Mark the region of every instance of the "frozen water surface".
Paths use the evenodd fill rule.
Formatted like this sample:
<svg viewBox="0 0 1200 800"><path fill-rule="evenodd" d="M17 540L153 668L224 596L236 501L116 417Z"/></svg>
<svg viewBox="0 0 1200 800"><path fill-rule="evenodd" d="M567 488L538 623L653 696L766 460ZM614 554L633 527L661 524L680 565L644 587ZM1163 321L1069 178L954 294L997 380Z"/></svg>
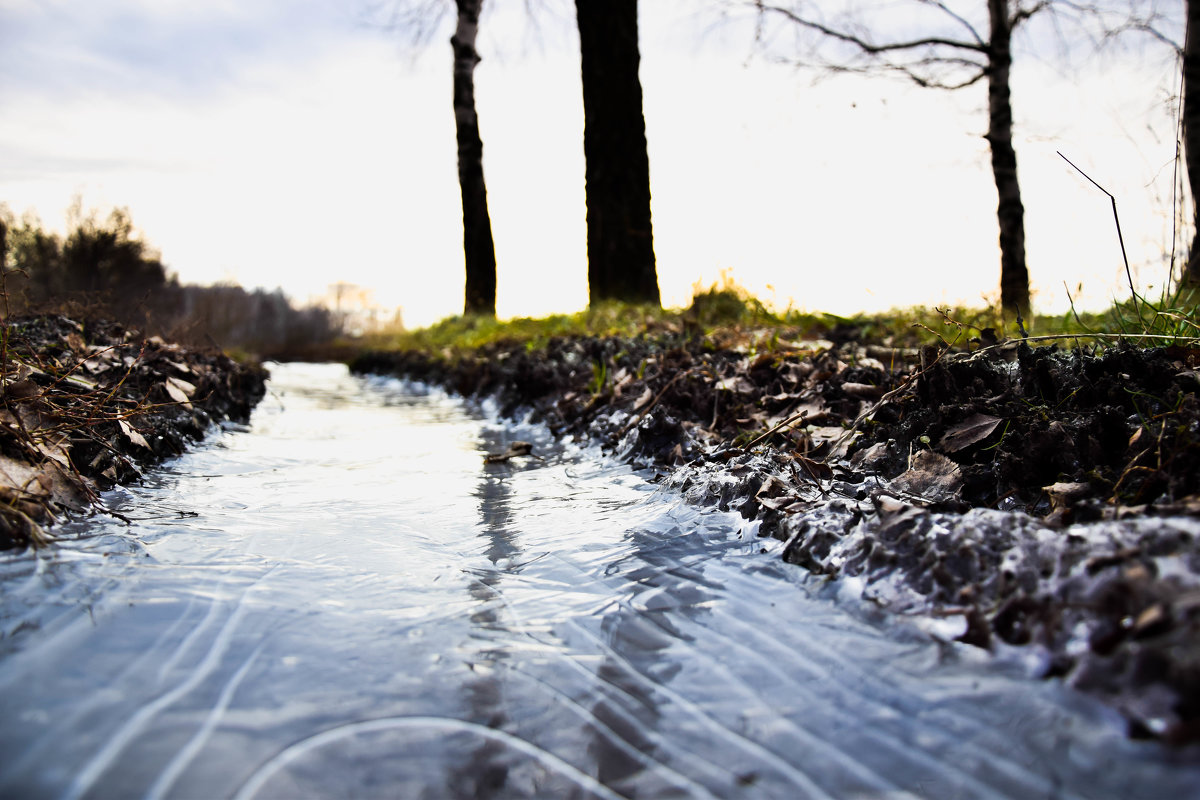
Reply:
<svg viewBox="0 0 1200 800"><path fill-rule="evenodd" d="M1128 741L1116 715L1054 683L1035 681L969 647L943 644L823 598L739 517L689 506L596 452L557 444L536 427L502 423L441 395L395 381L353 379L339 366L282 365L248 430L229 430L108 501L133 524L101 519L69 525L62 545L44 552L0 555L0 796L16 798L574 797L985 798L1195 797L1200 767L1153 744ZM481 452L504 450L512 439L532 440L545 459L484 466Z"/></svg>

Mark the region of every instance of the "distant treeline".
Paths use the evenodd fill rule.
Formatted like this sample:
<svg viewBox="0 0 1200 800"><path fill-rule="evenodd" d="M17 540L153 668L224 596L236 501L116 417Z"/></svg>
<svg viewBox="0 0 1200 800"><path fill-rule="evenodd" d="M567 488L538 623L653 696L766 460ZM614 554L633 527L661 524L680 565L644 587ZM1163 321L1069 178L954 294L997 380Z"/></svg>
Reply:
<svg viewBox="0 0 1200 800"><path fill-rule="evenodd" d="M183 285L166 269L159 254L137 237L128 211L119 208L102 221L96 214L82 215L76 207L69 215L69 232L65 239L43 229L39 220L29 217L16 222L9 213L0 214L0 254L4 254L3 290L6 316L27 313L64 313L80 319L107 319L144 333L185 344L216 347L265 359L298 359L319 357L341 332L337 316L325 308L296 308L281 291L247 290L235 285L197 286Z"/></svg>

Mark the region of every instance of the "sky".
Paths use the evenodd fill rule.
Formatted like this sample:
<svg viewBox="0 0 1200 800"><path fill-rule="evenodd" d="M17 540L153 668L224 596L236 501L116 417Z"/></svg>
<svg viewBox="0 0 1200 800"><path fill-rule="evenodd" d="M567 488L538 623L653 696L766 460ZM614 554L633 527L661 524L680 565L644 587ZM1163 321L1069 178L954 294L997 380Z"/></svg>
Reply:
<svg viewBox="0 0 1200 800"><path fill-rule="evenodd" d="M451 86L450 15L418 36L388 26L388 0L0 0L0 201L18 216L31 211L60 233L75 196L89 209L124 208L182 283L236 282L246 287L280 288L301 303L339 282L367 287L382 308L400 308L408 326L425 325L461 311L464 275ZM896 79L826 75L779 62L798 51L785 35L758 46L748 17L721 18L722 0L641 0L641 73L650 161L655 250L664 305L685 306L695 289L728 275L776 307L846 314L923 304L980 304L998 297L999 259L983 85L953 93L921 89ZM1065 62L1043 35L1018 50L1013 86L1017 152L1026 214L1027 253L1036 310L1066 312L1068 287L1078 306L1097 309L1129 293L1109 200L1058 157L1060 150L1116 196L1125 242L1139 286L1154 293L1166 280L1171 242L1177 64L1163 45L1074 51ZM498 313L503 317L578 311L587 304L582 98L571 3L543 0L532 19L518 0L494 0L481 25L476 91L498 268Z"/></svg>

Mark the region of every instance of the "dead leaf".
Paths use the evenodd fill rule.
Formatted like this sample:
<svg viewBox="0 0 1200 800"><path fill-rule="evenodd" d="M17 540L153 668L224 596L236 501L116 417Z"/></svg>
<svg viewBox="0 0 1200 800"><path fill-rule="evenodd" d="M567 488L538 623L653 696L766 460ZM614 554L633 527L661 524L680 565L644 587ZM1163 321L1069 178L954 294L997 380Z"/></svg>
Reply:
<svg viewBox="0 0 1200 800"><path fill-rule="evenodd" d="M884 393L884 387L868 384L849 382L844 382L841 388L846 395L860 399L873 400L880 398Z"/></svg>
<svg viewBox="0 0 1200 800"><path fill-rule="evenodd" d="M650 403L654 396L654 394L650 388L646 388L633 405L633 410L636 411L640 410L649 403Z"/></svg>
<svg viewBox="0 0 1200 800"><path fill-rule="evenodd" d="M1171 617L1162 603L1155 603L1141 612L1133 623L1133 634L1135 638L1143 638L1164 632L1171 627Z"/></svg>
<svg viewBox="0 0 1200 800"><path fill-rule="evenodd" d="M66 435L60 434L56 436L40 436L34 439L34 443L38 450L49 459L54 460L64 467L70 467L70 462L67 450L70 446L69 439Z"/></svg>
<svg viewBox="0 0 1200 800"><path fill-rule="evenodd" d="M178 403L191 411L192 407L188 397L181 388L175 385L169 379L161 384L172 400Z"/></svg>
<svg viewBox="0 0 1200 800"><path fill-rule="evenodd" d="M1085 482L1057 482L1048 486L1042 487L1049 497L1053 508L1063 508L1067 507L1091 493L1091 485Z"/></svg>
<svg viewBox="0 0 1200 800"><path fill-rule="evenodd" d="M196 386L191 383L175 377L167 377L166 382L181 390L188 398L192 397L196 391Z"/></svg>
<svg viewBox="0 0 1200 800"><path fill-rule="evenodd" d="M26 399L39 393L40 389L36 383L29 379L15 381L4 386L4 395L9 398L15 400Z"/></svg>
<svg viewBox="0 0 1200 800"><path fill-rule="evenodd" d="M533 446L530 442L515 440L509 444L508 450L503 453L491 453L485 454L484 461L489 464L496 463L506 463L511 459L518 456L526 456L542 460L541 457L532 453Z"/></svg>
<svg viewBox="0 0 1200 800"><path fill-rule="evenodd" d="M68 347L76 354L83 354L88 352L88 347L82 336L76 332L70 332L65 337L65 341Z"/></svg>
<svg viewBox="0 0 1200 800"><path fill-rule="evenodd" d="M937 449L943 452L950 453L956 452L986 439L996 428L1002 420L990 415L976 413L959 423L950 427L938 442Z"/></svg>
<svg viewBox="0 0 1200 800"><path fill-rule="evenodd" d="M911 468L893 481L893 485L900 489L920 496L938 499L957 495L963 483L963 476L960 467L945 456L929 451L922 451L917 453L912 460Z"/></svg>
<svg viewBox="0 0 1200 800"><path fill-rule="evenodd" d="M715 388L719 390L728 391L738 394L752 394L755 390L755 386L742 376L734 376L720 381L716 383Z"/></svg>
<svg viewBox="0 0 1200 800"><path fill-rule="evenodd" d="M887 442L879 442L856 452L850 460L850 465L855 469L875 469L888 460L890 454Z"/></svg>
<svg viewBox="0 0 1200 800"><path fill-rule="evenodd" d="M775 356L771 353L765 352L758 355L750 366L751 371L763 368L771 364L775 360Z"/></svg>
<svg viewBox="0 0 1200 800"><path fill-rule="evenodd" d="M780 511L794 503L797 499L792 493L788 485L774 476L769 476L754 497L762 506L775 511Z"/></svg>
<svg viewBox="0 0 1200 800"><path fill-rule="evenodd" d="M817 481L824 480L830 480L833 476L832 470L826 463L808 458L802 455L795 455L791 457L810 478Z"/></svg>
<svg viewBox="0 0 1200 800"><path fill-rule="evenodd" d="M118 424L121 430L132 444L140 446L150 450L151 448L147 441L140 432L135 429L124 419L119 419Z"/></svg>
<svg viewBox="0 0 1200 800"><path fill-rule="evenodd" d="M826 421L829 416L829 410L822 400L818 398L790 407L785 414L780 414L770 417L767 421L768 426L773 427L791 418L796 418L796 422L792 423L787 427L794 427L820 423Z"/></svg>

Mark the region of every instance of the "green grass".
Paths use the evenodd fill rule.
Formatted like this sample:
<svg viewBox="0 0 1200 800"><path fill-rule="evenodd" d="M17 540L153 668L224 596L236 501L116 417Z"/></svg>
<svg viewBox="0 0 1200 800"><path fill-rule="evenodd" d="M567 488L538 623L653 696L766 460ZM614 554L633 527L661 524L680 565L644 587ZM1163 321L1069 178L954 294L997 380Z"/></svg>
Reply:
<svg viewBox="0 0 1200 800"><path fill-rule="evenodd" d="M822 313L774 312L739 286L729 281L695 293L692 304L684 310L610 303L576 313L500 321L486 317L457 316L414 331L372 333L355 344L363 350L420 350L452 354L472 351L495 343L524 344L529 350L540 349L552 338L567 336L635 336L643 333L711 336L722 332L725 343L743 336L750 342L822 338L854 329L857 340L895 347L914 347L939 342L963 349L991 341L986 331L991 330L999 340L1021 337L1017 321L994 308L944 308L912 307L876 314L860 314L846 317ZM1103 347L1124 340L1146 346L1178 345L1200 347L1200 289L1177 290L1153 304L1142 297L1115 305L1106 312L1070 312L1056 315L1038 315L1022 321L1029 339L1044 343L1058 339L1071 346L1081 343Z"/></svg>
<svg viewBox="0 0 1200 800"><path fill-rule="evenodd" d="M1114 306L1110 313L1114 331L1133 338L1148 338L1150 344L1176 344L1193 347L1200 343L1200 315L1197 308L1200 303L1200 286L1186 285L1168 289L1155 301L1139 295L1136 304L1132 299Z"/></svg>
<svg viewBox="0 0 1200 800"><path fill-rule="evenodd" d="M671 318L671 312L647 306L625 305L613 303L573 314L559 314L537 319L523 317L503 321L483 316L459 316L447 318L429 327L410 331L372 333L364 337L361 343L365 349L405 349L441 351L445 350L458 351L474 350L495 343L525 343L531 350L541 347L552 338L566 336L633 336Z"/></svg>

